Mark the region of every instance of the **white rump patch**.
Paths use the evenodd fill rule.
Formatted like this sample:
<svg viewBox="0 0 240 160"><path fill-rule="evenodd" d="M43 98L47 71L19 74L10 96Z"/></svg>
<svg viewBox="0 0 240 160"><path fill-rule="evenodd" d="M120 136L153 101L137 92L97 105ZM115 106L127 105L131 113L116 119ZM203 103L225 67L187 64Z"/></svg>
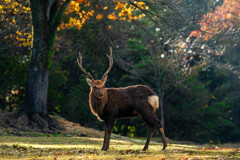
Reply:
<svg viewBox="0 0 240 160"><path fill-rule="evenodd" d="M154 111L155 110L159 108L159 97L155 95L151 96L149 96L148 99L149 104L153 107Z"/></svg>

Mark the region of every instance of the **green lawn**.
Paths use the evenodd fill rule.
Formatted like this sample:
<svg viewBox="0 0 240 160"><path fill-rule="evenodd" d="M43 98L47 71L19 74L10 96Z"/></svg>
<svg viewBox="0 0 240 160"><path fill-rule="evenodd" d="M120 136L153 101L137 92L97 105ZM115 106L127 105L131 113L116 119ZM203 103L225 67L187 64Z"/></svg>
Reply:
<svg viewBox="0 0 240 160"><path fill-rule="evenodd" d="M123 139L114 137L111 141L110 149L106 152L100 151L102 144L102 138L74 137L55 137L53 136L49 137L45 136L33 137L2 136L0 137L0 159L50 159L54 160L59 159L73 159L113 159L117 160L124 159L190 159L194 160L201 159L240 159L240 150L237 148L225 147L223 148L211 146L190 145L184 144L170 143L166 151L161 151L162 143L151 142L149 149L146 153L141 151L143 147L144 143L143 141L125 138Z"/></svg>

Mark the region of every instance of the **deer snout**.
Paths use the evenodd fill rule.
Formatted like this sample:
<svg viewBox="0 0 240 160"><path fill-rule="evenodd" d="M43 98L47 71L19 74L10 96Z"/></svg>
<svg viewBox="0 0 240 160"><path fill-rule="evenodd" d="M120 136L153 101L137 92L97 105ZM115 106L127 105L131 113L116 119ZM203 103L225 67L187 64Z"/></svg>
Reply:
<svg viewBox="0 0 240 160"><path fill-rule="evenodd" d="M95 92L95 96L100 99L103 99L104 97L104 93L99 89L95 89L94 92Z"/></svg>
<svg viewBox="0 0 240 160"><path fill-rule="evenodd" d="M99 95L100 98L103 98L103 94L101 92Z"/></svg>

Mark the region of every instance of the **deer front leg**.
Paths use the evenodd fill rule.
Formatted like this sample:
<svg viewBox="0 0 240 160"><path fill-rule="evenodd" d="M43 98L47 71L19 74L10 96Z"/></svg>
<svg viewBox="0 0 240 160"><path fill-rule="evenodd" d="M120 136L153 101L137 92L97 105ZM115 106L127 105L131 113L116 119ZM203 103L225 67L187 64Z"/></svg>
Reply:
<svg viewBox="0 0 240 160"><path fill-rule="evenodd" d="M104 144L102 150L103 151L107 151L109 147L110 143L111 134L115 123L115 119L107 119L109 120L105 121L105 131L106 133L104 134L108 136L105 136L104 138ZM105 138L106 137L106 140Z"/></svg>
<svg viewBox="0 0 240 160"><path fill-rule="evenodd" d="M106 121L104 121L104 139L103 146L101 150L102 151L104 151L105 145L106 147L106 142L108 137L108 133L107 128Z"/></svg>

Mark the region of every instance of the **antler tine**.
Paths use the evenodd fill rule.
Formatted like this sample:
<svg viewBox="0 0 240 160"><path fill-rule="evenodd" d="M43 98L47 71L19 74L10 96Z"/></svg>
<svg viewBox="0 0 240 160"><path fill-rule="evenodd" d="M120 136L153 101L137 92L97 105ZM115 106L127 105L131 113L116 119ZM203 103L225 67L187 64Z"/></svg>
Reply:
<svg viewBox="0 0 240 160"><path fill-rule="evenodd" d="M109 60L109 68L108 69L104 74L102 78L102 79L106 78L104 77L107 76L107 75L111 69L113 65L112 51L112 47L110 47L110 55L106 54Z"/></svg>
<svg viewBox="0 0 240 160"><path fill-rule="evenodd" d="M82 57L80 51L79 53L79 57L77 59L78 64L80 68L85 74L89 76L89 79L90 77L93 81L94 79L91 75L91 74L85 71L82 66Z"/></svg>

